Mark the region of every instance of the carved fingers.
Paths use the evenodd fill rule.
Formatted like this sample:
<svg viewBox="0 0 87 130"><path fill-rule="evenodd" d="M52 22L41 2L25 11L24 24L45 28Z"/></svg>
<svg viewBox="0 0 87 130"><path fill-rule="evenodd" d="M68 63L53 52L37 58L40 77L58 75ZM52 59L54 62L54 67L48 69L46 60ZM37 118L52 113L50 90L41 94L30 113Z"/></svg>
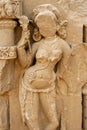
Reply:
<svg viewBox="0 0 87 130"><path fill-rule="evenodd" d="M22 36L20 42L18 43L18 47L24 47L26 43L29 43L30 32L28 28L29 21L28 17L24 16L21 16L19 19L20 26L22 27ZM30 45L29 44L29 46L30 46Z"/></svg>
<svg viewBox="0 0 87 130"><path fill-rule="evenodd" d="M22 27L23 31L27 31L28 27L29 21L28 17L23 15L23 17L22 15L19 19L20 26Z"/></svg>

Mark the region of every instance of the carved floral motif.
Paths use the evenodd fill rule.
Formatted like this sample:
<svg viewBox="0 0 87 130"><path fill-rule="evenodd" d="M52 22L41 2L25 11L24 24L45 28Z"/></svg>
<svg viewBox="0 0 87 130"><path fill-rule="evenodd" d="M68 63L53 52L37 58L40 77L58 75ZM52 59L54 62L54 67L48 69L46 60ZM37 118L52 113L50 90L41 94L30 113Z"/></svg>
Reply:
<svg viewBox="0 0 87 130"><path fill-rule="evenodd" d="M16 48L17 47L0 47L0 59L15 59L17 57Z"/></svg>
<svg viewBox="0 0 87 130"><path fill-rule="evenodd" d="M0 18L7 18L5 17L10 18L16 18L20 16L21 14L21 1L17 0L0 0Z"/></svg>

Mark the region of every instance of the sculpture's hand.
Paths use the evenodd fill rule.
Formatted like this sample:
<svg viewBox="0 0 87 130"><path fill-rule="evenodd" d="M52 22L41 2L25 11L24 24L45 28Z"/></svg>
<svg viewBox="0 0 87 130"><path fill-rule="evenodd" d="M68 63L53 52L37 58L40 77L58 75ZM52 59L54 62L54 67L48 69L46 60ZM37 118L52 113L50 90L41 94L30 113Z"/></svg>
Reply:
<svg viewBox="0 0 87 130"><path fill-rule="evenodd" d="M18 44L18 47L25 47L26 43L28 43L29 44L29 48L30 46L29 40L30 32L28 28L28 26L29 22L28 17L24 16L21 16L19 19L20 26L22 27L22 35L21 39Z"/></svg>
<svg viewBox="0 0 87 130"><path fill-rule="evenodd" d="M26 32L28 29L29 20L27 16L21 16L19 19L20 26L21 26L24 32Z"/></svg>

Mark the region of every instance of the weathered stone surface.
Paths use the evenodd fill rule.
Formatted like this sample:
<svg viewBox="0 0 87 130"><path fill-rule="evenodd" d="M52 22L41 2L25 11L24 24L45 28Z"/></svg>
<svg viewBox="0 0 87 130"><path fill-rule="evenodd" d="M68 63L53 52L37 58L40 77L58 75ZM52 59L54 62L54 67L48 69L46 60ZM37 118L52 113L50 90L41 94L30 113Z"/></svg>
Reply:
<svg viewBox="0 0 87 130"><path fill-rule="evenodd" d="M0 130L64 130L78 130L87 129L87 67L87 0L39 0L5 0L1 0L0 3Z"/></svg>
<svg viewBox="0 0 87 130"><path fill-rule="evenodd" d="M48 0L44 1L42 0L38 1L40 0L34 0L32 3L32 0L26 1L28 0L24 0L23 3L23 14L27 15L29 17L33 16L32 15L32 11L37 5L44 4L50 4L48 3L53 4L57 2L57 0Z"/></svg>

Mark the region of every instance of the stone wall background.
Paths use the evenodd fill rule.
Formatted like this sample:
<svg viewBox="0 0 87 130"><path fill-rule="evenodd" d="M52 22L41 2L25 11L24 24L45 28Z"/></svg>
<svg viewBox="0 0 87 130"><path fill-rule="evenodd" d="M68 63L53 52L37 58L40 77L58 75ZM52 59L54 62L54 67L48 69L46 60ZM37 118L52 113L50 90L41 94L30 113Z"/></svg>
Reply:
<svg viewBox="0 0 87 130"><path fill-rule="evenodd" d="M23 0L23 14L27 15L30 19L31 15L32 15L32 11L37 5L49 3L53 4L57 2L59 0Z"/></svg>

